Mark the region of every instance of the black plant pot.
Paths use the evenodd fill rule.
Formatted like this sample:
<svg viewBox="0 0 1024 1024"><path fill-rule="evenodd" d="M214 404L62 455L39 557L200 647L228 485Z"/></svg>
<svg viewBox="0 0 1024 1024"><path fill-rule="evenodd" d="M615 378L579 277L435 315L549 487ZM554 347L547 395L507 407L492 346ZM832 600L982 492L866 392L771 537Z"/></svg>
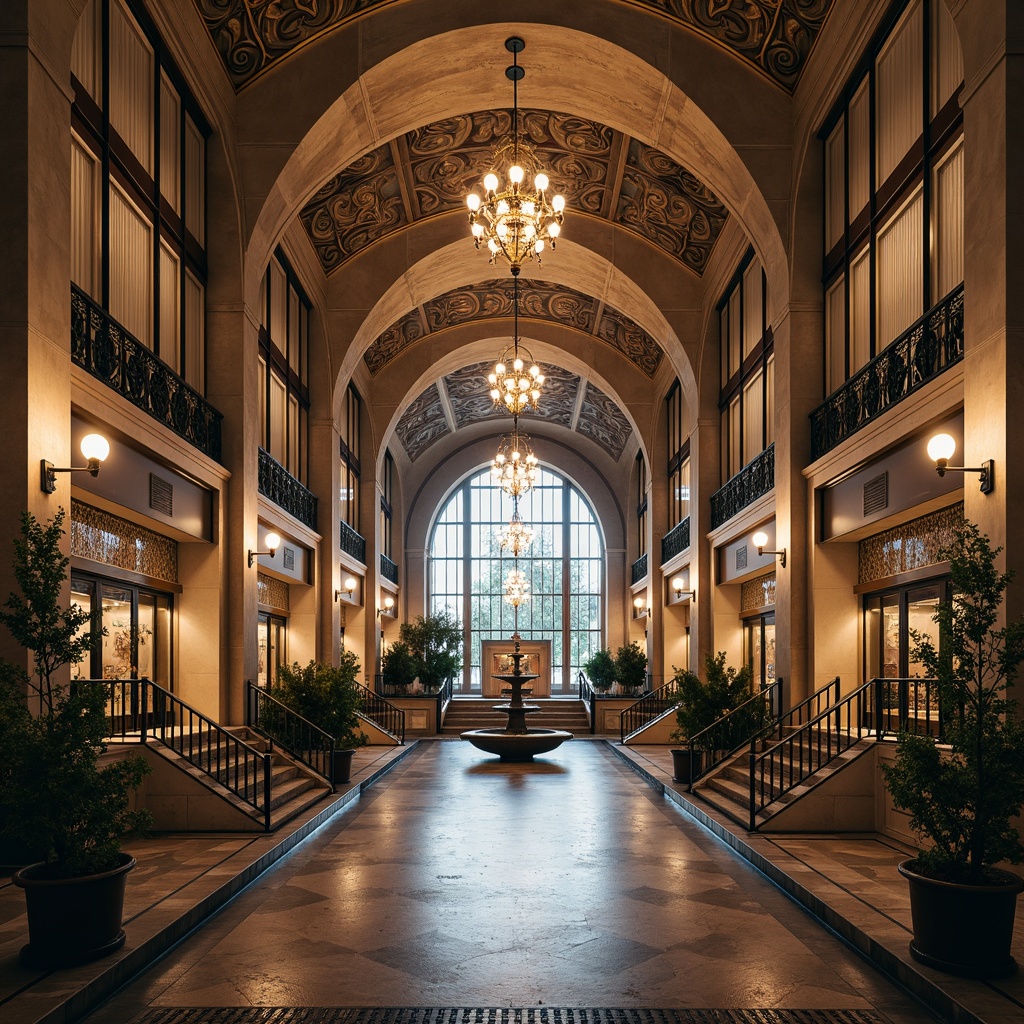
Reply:
<svg viewBox="0 0 1024 1024"><path fill-rule="evenodd" d="M351 778L352 759L354 752L354 748L334 749L332 764L332 782L336 784L349 782Z"/></svg>
<svg viewBox="0 0 1024 1024"><path fill-rule="evenodd" d="M32 864L14 873L12 881L25 890L30 942L21 949L20 958L23 965L33 969L49 969L72 966L93 961L114 952L123 946L126 936L121 926L127 873L135 866L136 860L128 854L120 854L120 866L106 872L77 878L47 878L45 863Z"/></svg>
<svg viewBox="0 0 1024 1024"><path fill-rule="evenodd" d="M909 885L914 938L910 945L911 954L916 960L941 971L974 978L996 978L1012 974L1018 967L1010 952L1017 894L1024 889L1024 879L1012 873L993 869L990 873L999 880L996 884L970 885L941 881L918 874L914 869L916 860L899 863L898 870L908 881Z"/></svg>
<svg viewBox="0 0 1024 1024"><path fill-rule="evenodd" d="M673 760L673 781L689 784L691 780L691 767L690 748L675 748L670 750ZM694 767L699 771L699 754L694 756Z"/></svg>

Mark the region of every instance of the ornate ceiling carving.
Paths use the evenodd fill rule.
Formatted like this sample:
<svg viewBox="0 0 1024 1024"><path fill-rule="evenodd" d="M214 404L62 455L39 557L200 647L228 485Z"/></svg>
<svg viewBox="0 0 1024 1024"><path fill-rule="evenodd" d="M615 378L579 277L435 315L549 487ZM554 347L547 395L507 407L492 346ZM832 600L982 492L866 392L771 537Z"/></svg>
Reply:
<svg viewBox="0 0 1024 1024"><path fill-rule="evenodd" d="M507 417L503 409L496 409L490 395L486 377L493 367L493 363L477 363L445 376L445 383L458 428L487 419ZM530 420L539 419L570 427L580 380L578 376L558 367L541 364L545 379L539 410L531 410L523 415L520 421L526 430Z"/></svg>
<svg viewBox="0 0 1024 1024"><path fill-rule="evenodd" d="M437 385L432 384L410 405L401 418L396 428L396 433L411 461L415 461L433 442L450 432L441 401Z"/></svg>
<svg viewBox="0 0 1024 1024"><path fill-rule="evenodd" d="M631 434L630 424L615 402L606 395L592 383L588 383L576 428L582 434L589 437L609 453L614 459L618 460Z"/></svg>
<svg viewBox="0 0 1024 1024"><path fill-rule="evenodd" d="M527 282L520 292L520 319L549 321L593 335L615 348L634 363L649 377L653 377L664 354L659 344L637 324L611 306L598 304L594 298L566 287L542 283ZM470 322L500 318L512 319L513 286L511 280L499 279L453 290L431 300L387 328L370 346L363 356L371 375L375 375L406 348L424 335Z"/></svg>
<svg viewBox="0 0 1024 1024"><path fill-rule="evenodd" d="M699 32L755 66L781 87L794 91L811 49L834 0L626 0L634 6L644 8ZM236 0L194 0L237 90L298 47L337 26L396 0Z"/></svg>
<svg viewBox="0 0 1024 1024"><path fill-rule="evenodd" d="M299 215L325 273L331 273L368 245L423 218L464 209L465 197L491 168L495 143L511 134L511 110L497 110L453 117L422 127L368 153L330 179L305 205ZM565 194L569 209L605 217L654 244L698 275L702 274L727 217L727 209L698 178L660 152L603 125L573 115L530 110L521 112L521 129L552 182L552 191Z"/></svg>

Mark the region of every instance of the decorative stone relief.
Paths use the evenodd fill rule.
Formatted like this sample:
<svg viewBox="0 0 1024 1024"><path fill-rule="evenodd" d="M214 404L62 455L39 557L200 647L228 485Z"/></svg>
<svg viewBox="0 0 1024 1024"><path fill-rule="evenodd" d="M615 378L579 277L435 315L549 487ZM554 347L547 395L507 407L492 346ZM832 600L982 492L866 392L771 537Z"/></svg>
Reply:
<svg viewBox="0 0 1024 1024"><path fill-rule="evenodd" d="M651 9L661 16L680 23L712 39L755 66L790 93L795 89L813 44L834 0L625 0L635 6ZM194 0L237 90L298 47L337 26L396 0L320 0L316 3L278 0Z"/></svg>
<svg viewBox="0 0 1024 1024"><path fill-rule="evenodd" d="M631 434L630 424L617 405L606 395L592 383L588 383L585 397L582 404L576 429L582 434L589 437L607 452L613 459L618 460Z"/></svg>
<svg viewBox="0 0 1024 1024"><path fill-rule="evenodd" d="M257 592L258 604L286 612L289 608L289 585L278 578L257 572Z"/></svg>
<svg viewBox="0 0 1024 1024"><path fill-rule="evenodd" d="M601 320L598 326L597 336L611 345L639 367L649 377L653 379L663 354L662 349L648 334L633 321L617 310L606 305L603 310Z"/></svg>
<svg viewBox="0 0 1024 1024"><path fill-rule="evenodd" d="M962 502L863 539L859 544L859 582L864 583L897 575L904 572L934 564L940 561L939 551L953 540L953 530L963 522L964 515Z"/></svg>
<svg viewBox="0 0 1024 1024"><path fill-rule="evenodd" d="M427 448L437 440L450 432L436 384L432 384L410 405L401 418L395 432L413 463Z"/></svg>
<svg viewBox="0 0 1024 1024"><path fill-rule="evenodd" d="M73 499L71 505L70 542L71 554L111 566L175 583L178 579L177 544L174 540L107 512Z"/></svg>
<svg viewBox="0 0 1024 1024"><path fill-rule="evenodd" d="M497 418L507 415L503 409L496 409L490 395L486 378L494 364L482 362L465 367L446 376L445 383L458 428L486 419ZM541 419L568 427L571 423L580 377L561 368L540 364L545 377L539 410L531 409L520 417L520 425L529 430L529 422L534 419Z"/></svg>
<svg viewBox="0 0 1024 1024"><path fill-rule="evenodd" d="M376 375L386 364L426 333L418 310L412 310L383 332L368 348L363 357L372 375Z"/></svg>
<svg viewBox="0 0 1024 1024"><path fill-rule="evenodd" d="M772 573L746 581L741 586L741 612L754 610L768 606L773 606L776 602L776 573Z"/></svg>

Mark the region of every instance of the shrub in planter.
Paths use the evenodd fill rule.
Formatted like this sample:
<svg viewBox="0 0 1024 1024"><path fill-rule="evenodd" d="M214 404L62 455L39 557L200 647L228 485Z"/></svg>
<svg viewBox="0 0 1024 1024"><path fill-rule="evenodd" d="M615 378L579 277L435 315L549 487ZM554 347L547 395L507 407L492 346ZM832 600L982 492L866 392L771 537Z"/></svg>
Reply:
<svg viewBox="0 0 1024 1024"><path fill-rule="evenodd" d="M446 611L425 616L418 616L410 623L402 623L399 632L399 642L405 644L416 663L416 672L406 682L417 676L427 692L435 691L462 671L463 630L461 625L454 616Z"/></svg>
<svg viewBox="0 0 1024 1024"><path fill-rule="evenodd" d="M42 859L15 873L14 882L25 889L31 942L21 951L24 964L35 967L55 967L87 962L118 949L124 942L121 915L126 874L136 862L120 848L124 837L144 831L151 821L148 813L130 808L131 793L150 769L140 754L100 765L100 757L106 751L108 686L81 682L66 689L54 677L66 665L79 663L91 647L92 635L80 630L91 618L81 607L60 603L70 561L60 549L64 517L62 508L50 522L40 525L30 513L22 516L21 538L15 541L14 574L21 593L11 593L0 612L0 621L19 644L32 653L33 674L7 662L0 663L0 827L5 837L17 841Z"/></svg>
<svg viewBox="0 0 1024 1024"><path fill-rule="evenodd" d="M389 688L408 687L417 676L419 663L410 650L409 645L399 640L391 644L384 652L382 656L381 667L383 683Z"/></svg>
<svg viewBox="0 0 1024 1024"><path fill-rule="evenodd" d="M616 671L615 662L610 649L598 649L582 666L583 670L595 691L606 694L616 680Z"/></svg>
<svg viewBox="0 0 1024 1024"><path fill-rule="evenodd" d="M648 661L646 652L638 642L634 641L627 645L620 646L616 653L614 661L616 680L624 693L633 693L645 685Z"/></svg>
<svg viewBox="0 0 1024 1024"><path fill-rule="evenodd" d="M934 617L939 627L939 648L929 638L914 634L914 655L937 680L943 716L942 744L930 737L900 734L894 763L882 769L895 806L909 813L911 826L927 843L914 859L899 866L910 885L914 928L911 954L932 966L955 973L992 977L1011 972L1016 967L1009 953L1016 895L1024 886L1019 876L996 868L1000 862L1022 863L1024 848L1014 822L1024 802L1024 725L1016 718L1015 703L1004 695L1024 657L1024 620L996 628L999 611L1013 573L999 573L994 562L998 553L974 523L964 522L940 556L949 559L953 601L942 604Z"/></svg>

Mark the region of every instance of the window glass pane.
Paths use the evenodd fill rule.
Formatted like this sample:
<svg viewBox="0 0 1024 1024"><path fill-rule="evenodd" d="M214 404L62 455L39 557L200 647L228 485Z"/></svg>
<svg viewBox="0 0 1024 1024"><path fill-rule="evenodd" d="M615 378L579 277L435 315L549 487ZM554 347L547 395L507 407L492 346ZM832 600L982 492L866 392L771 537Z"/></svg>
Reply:
<svg viewBox="0 0 1024 1024"><path fill-rule="evenodd" d="M72 133L71 184L71 280L94 299L99 299L100 267L100 243L99 220L101 215L100 188L100 166L95 156L82 145L78 137Z"/></svg>
<svg viewBox="0 0 1024 1024"><path fill-rule="evenodd" d="M728 305L724 305L719 315L720 340L720 356L721 366L720 383L723 388L728 384L730 377L728 336L729 338L729 318Z"/></svg>
<svg viewBox="0 0 1024 1024"><path fill-rule="evenodd" d="M201 245L205 245L205 140L191 119L186 114L185 123L185 181L186 189L185 220L186 228Z"/></svg>
<svg viewBox="0 0 1024 1024"><path fill-rule="evenodd" d="M877 247L878 343L880 350L892 342L922 314L923 277L922 242L922 195L920 188L908 203L894 215L879 233Z"/></svg>
<svg viewBox="0 0 1024 1024"><path fill-rule="evenodd" d="M299 317L300 299L294 288L290 288L288 296L288 344L287 351L290 369L301 379L300 370L300 338Z"/></svg>
<svg viewBox="0 0 1024 1024"><path fill-rule="evenodd" d="M270 454L282 465L286 465L286 432L287 428L286 417L286 406L287 398L285 385L276 373L270 372L270 424L269 428Z"/></svg>
<svg viewBox="0 0 1024 1024"><path fill-rule="evenodd" d="M843 384L846 378L846 363L845 359L846 343L845 278L841 276L826 292L825 326L826 330L826 386L829 395Z"/></svg>
<svg viewBox="0 0 1024 1024"><path fill-rule="evenodd" d="M935 303L964 281L963 194L963 144L959 145L938 164L934 172L933 255L931 304Z"/></svg>
<svg viewBox="0 0 1024 1024"><path fill-rule="evenodd" d="M871 359L870 316L870 266L869 251L866 247L850 263L850 373L855 373Z"/></svg>
<svg viewBox="0 0 1024 1024"><path fill-rule="evenodd" d="M267 386L267 363L261 356L258 360L258 386L259 420L258 432L261 447L269 451L266 414L267 410L266 390Z"/></svg>
<svg viewBox="0 0 1024 1024"><path fill-rule="evenodd" d="M160 252L160 342L159 355L176 373L180 373L180 327L179 316L181 305L179 269L180 265L177 255L169 249L166 244L161 243Z"/></svg>
<svg viewBox="0 0 1024 1024"><path fill-rule="evenodd" d="M94 610L93 603L94 583L77 578L73 575L71 581L71 589L70 598L72 603L91 615ZM71 675L73 679L92 678L93 669L91 653L87 653L84 659L80 662L71 666ZM92 623L91 619L80 626L76 633L76 638L92 632Z"/></svg>
<svg viewBox="0 0 1024 1024"><path fill-rule="evenodd" d="M763 416L764 412L763 393L763 375L759 372L743 387L743 439L742 464L746 465L763 450Z"/></svg>
<svg viewBox="0 0 1024 1024"><path fill-rule="evenodd" d="M201 283L187 271L185 293L185 380L200 393L205 393L205 290Z"/></svg>
<svg viewBox="0 0 1024 1024"><path fill-rule="evenodd" d="M775 442L775 400L774 395L775 365L774 354L767 361L765 371L766 378L765 387L765 436L764 443L765 449Z"/></svg>
<svg viewBox="0 0 1024 1024"><path fill-rule="evenodd" d="M825 248L827 253L842 239L845 228L845 124L841 119L827 139L825 145Z"/></svg>
<svg viewBox="0 0 1024 1024"><path fill-rule="evenodd" d="M849 136L849 217L852 224L864 210L870 197L870 108L868 83L866 78L851 100L847 116L847 125Z"/></svg>
<svg viewBox="0 0 1024 1024"><path fill-rule="evenodd" d="M300 462L300 421L298 400L291 394L288 399L288 423L287 427L288 443L288 458L286 467L293 476L300 480L304 480L304 475Z"/></svg>
<svg viewBox="0 0 1024 1024"><path fill-rule="evenodd" d="M729 355L729 368L730 378L741 366L741 341L742 323L740 303L741 298L740 289L736 288L729 299L729 337L728 341Z"/></svg>
<svg viewBox="0 0 1024 1024"><path fill-rule="evenodd" d="M272 260L270 264L270 316L269 331L272 342L284 355L287 351L287 323L288 291L287 280L284 270L276 260Z"/></svg>
<svg viewBox="0 0 1024 1024"><path fill-rule="evenodd" d="M154 174L153 147L154 76L153 52L138 25L119 0L110 0L110 123L150 176Z"/></svg>
<svg viewBox="0 0 1024 1024"><path fill-rule="evenodd" d="M161 192L176 213L180 213L180 172L181 158L180 149L181 127L180 101L176 91L165 74L162 73L160 86L160 184Z"/></svg>
<svg viewBox="0 0 1024 1024"><path fill-rule="evenodd" d="M690 460L686 459L681 464L677 473L675 487L675 492L673 496L676 508L676 523L681 522L690 515Z"/></svg>
<svg viewBox="0 0 1024 1024"><path fill-rule="evenodd" d="M79 21L73 44L71 64L72 73L98 105L102 105L103 100L102 87L102 7L100 0L90 0Z"/></svg>
<svg viewBox="0 0 1024 1024"><path fill-rule="evenodd" d="M153 315L152 302L153 271L152 230L150 222L127 197L117 184L112 182L110 192L110 312L112 316L145 345L151 348Z"/></svg>
<svg viewBox="0 0 1024 1024"><path fill-rule="evenodd" d="M932 7L932 36L931 69L932 73L931 94L931 113L933 118L952 96L963 80L963 63L959 39L952 16L943 0L930 0Z"/></svg>
<svg viewBox="0 0 1024 1024"><path fill-rule="evenodd" d="M763 314L762 275L760 262L755 258L744 272L742 297L743 307L743 324L742 357L746 357L762 339L764 333Z"/></svg>
<svg viewBox="0 0 1024 1024"><path fill-rule="evenodd" d="M886 180L922 134L923 70L922 12L920 0L916 0L904 15L879 55L876 64L876 137L877 180L880 184Z"/></svg>

